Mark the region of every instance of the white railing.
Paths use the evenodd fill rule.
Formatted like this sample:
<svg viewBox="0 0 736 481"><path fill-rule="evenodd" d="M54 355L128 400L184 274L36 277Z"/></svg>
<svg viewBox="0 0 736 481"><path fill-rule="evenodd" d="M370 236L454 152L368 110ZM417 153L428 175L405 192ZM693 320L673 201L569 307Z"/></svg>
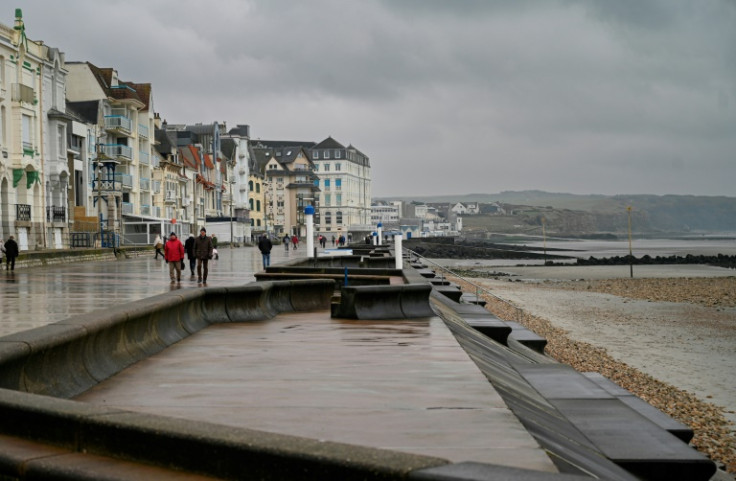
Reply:
<svg viewBox="0 0 736 481"><path fill-rule="evenodd" d="M112 115L108 116L105 116L104 123L105 121L105 129L110 130L123 130L128 132L132 132L132 122L130 118L120 115Z"/></svg>
<svg viewBox="0 0 736 481"><path fill-rule="evenodd" d="M140 189L142 190L149 191L151 187L151 183L150 179L146 178L141 178L139 182L140 184Z"/></svg>
<svg viewBox="0 0 736 481"><path fill-rule="evenodd" d="M145 165L150 165L150 154L146 152L140 150L139 155L139 163Z"/></svg>
<svg viewBox="0 0 736 481"><path fill-rule="evenodd" d="M103 153L107 156L115 158L123 158L128 160L132 160L133 154L132 148L125 145L112 144L108 144L103 146Z"/></svg>
<svg viewBox="0 0 736 481"><path fill-rule="evenodd" d="M148 138L149 138L149 127L143 124L139 124L138 127L138 133L139 137Z"/></svg>

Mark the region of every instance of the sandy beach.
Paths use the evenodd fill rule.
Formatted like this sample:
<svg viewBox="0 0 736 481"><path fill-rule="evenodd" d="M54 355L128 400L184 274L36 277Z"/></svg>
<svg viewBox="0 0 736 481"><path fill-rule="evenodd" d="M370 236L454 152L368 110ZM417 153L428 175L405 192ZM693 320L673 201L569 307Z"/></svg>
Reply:
<svg viewBox="0 0 736 481"><path fill-rule="evenodd" d="M636 271L637 277L629 280L628 267L614 266L577 267L507 266L493 268L473 266L483 272L493 271L499 274L493 278L474 278L469 280L489 291L487 309L502 318L519 321L547 338L549 355L582 371L600 372L658 408L694 428L696 435L692 443L698 449L736 473L736 338L736 271L706 266L644 266ZM515 308L500 300L510 301ZM468 269L468 265L454 268Z"/></svg>

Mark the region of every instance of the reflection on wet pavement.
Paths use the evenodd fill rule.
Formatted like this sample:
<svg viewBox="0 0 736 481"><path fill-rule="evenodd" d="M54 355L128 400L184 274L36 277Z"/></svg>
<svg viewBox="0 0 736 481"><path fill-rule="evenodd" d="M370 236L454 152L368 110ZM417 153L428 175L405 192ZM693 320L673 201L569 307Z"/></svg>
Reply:
<svg viewBox="0 0 736 481"><path fill-rule="evenodd" d="M198 288L196 278L189 277L188 260L182 274L181 285L170 284L167 265L162 259L154 260L152 251L150 255L116 261L82 262L8 271L3 268L0 272L0 336L6 335L56 322L76 315L105 308L111 305L134 301L177 289ZM262 257L256 247L231 248L219 248L219 260L210 260L210 272L207 286L220 286L241 285L255 280L254 273L262 269ZM306 257L306 250L284 252L280 249L273 249L271 263L273 264L300 257Z"/></svg>

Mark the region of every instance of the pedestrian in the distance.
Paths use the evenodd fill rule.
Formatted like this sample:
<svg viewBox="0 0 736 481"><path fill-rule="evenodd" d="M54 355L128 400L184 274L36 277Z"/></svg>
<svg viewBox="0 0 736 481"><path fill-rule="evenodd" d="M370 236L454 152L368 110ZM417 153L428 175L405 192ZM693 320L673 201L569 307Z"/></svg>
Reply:
<svg viewBox="0 0 736 481"><path fill-rule="evenodd" d="M13 236L9 236L8 240L5 242L4 247L6 259L6 270L14 270L15 261L19 254L19 249L18 245Z"/></svg>
<svg viewBox="0 0 736 481"><path fill-rule="evenodd" d="M294 250L297 250L299 242L298 236L294 235L291 240Z"/></svg>
<svg viewBox="0 0 736 481"><path fill-rule="evenodd" d="M332 235L331 240L332 242L332 246L335 247L336 243L336 239L334 235Z"/></svg>
<svg viewBox="0 0 736 481"><path fill-rule="evenodd" d="M171 283L177 282L180 283L181 279L181 272L182 264L185 254L185 250L183 245L174 232L171 232L169 238L164 247L164 257L169 267L169 272Z"/></svg>
<svg viewBox="0 0 736 481"><path fill-rule="evenodd" d="M264 270L270 266L270 254L273 246L271 240L264 233L260 238L258 244L259 249L262 254L263 266Z"/></svg>
<svg viewBox="0 0 736 481"><path fill-rule="evenodd" d="M165 258L164 254L162 251L163 246L164 248L163 241L160 235L157 235L153 243L155 250L155 259L158 259L159 254L160 255Z"/></svg>
<svg viewBox="0 0 736 481"><path fill-rule="evenodd" d="M202 283L206 284L208 273L208 261L212 258L214 249L211 238L206 235L206 230L203 226L200 230L200 235L194 240L194 250L197 261L197 267L198 283Z"/></svg>
<svg viewBox="0 0 736 481"><path fill-rule="evenodd" d="M285 234L282 240L283 243L286 251L288 252L289 248L290 238L288 234Z"/></svg>
<svg viewBox="0 0 736 481"><path fill-rule="evenodd" d="M189 267L191 272L191 276L193 279L195 275L196 257L194 251L194 246L195 238L193 234L190 234L184 245L185 251L187 255L189 262Z"/></svg>
<svg viewBox="0 0 736 481"><path fill-rule="evenodd" d="M212 237L212 243L214 248L217 249L218 245L218 240L215 234L212 234L211 239Z"/></svg>

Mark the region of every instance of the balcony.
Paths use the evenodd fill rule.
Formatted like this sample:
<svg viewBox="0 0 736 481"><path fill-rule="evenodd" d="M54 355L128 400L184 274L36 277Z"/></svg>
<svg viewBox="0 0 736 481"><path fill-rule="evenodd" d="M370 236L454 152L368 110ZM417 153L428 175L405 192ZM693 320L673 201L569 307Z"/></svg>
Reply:
<svg viewBox="0 0 736 481"><path fill-rule="evenodd" d="M154 168L159 168L160 166L160 161L158 156L156 155L154 155L151 160L151 167Z"/></svg>
<svg viewBox="0 0 736 481"><path fill-rule="evenodd" d="M130 136L132 133L132 123L131 119L125 116L121 115L109 115L104 117L105 130L116 133Z"/></svg>
<svg viewBox="0 0 736 481"><path fill-rule="evenodd" d="M131 174L117 173L116 172L115 176L115 182L120 182L121 187L124 189L133 189L133 177Z"/></svg>
<svg viewBox="0 0 736 481"><path fill-rule="evenodd" d="M164 199L165 203L170 204L168 203L173 204L179 202L180 198L177 192L173 190L167 190L165 193L165 197Z"/></svg>
<svg viewBox="0 0 736 481"><path fill-rule="evenodd" d="M47 218L47 222L66 222L66 207L47 206L46 211Z"/></svg>
<svg viewBox="0 0 736 481"><path fill-rule="evenodd" d="M140 214L143 216L151 216L151 206L149 205L141 205L141 210Z"/></svg>
<svg viewBox="0 0 736 481"><path fill-rule="evenodd" d="M17 101L31 104L35 104L37 101L34 89L31 87L18 83L13 83L11 89L11 97L12 101Z"/></svg>
<svg viewBox="0 0 736 481"><path fill-rule="evenodd" d="M157 194L161 192L161 182L159 181L153 181L153 193Z"/></svg>
<svg viewBox="0 0 736 481"><path fill-rule="evenodd" d="M223 193L222 196L222 202L225 203L231 203L232 195L229 193Z"/></svg>
<svg viewBox="0 0 736 481"><path fill-rule="evenodd" d="M146 152L140 150L139 155L139 163L142 165L150 165L150 154Z"/></svg>
<svg viewBox="0 0 736 481"><path fill-rule="evenodd" d="M16 221L31 221L31 206L26 204L16 204Z"/></svg>
<svg viewBox="0 0 736 481"><path fill-rule="evenodd" d="M152 211L153 217L161 218L161 207L157 206L152 207Z"/></svg>
<svg viewBox="0 0 736 481"><path fill-rule="evenodd" d="M125 214L132 215L134 211L133 204L128 202L123 202L122 205L122 214Z"/></svg>
<svg viewBox="0 0 736 481"><path fill-rule="evenodd" d="M133 153L132 148L125 145L115 144L107 144L102 147L103 153L109 157L111 157L121 161L131 161L133 157Z"/></svg>
<svg viewBox="0 0 736 481"><path fill-rule="evenodd" d="M149 139L149 127L143 124L139 124L138 127L138 135L140 138Z"/></svg>
<svg viewBox="0 0 736 481"><path fill-rule="evenodd" d="M144 191L150 191L151 187L151 183L150 179L146 178L141 178L139 181L140 189Z"/></svg>

